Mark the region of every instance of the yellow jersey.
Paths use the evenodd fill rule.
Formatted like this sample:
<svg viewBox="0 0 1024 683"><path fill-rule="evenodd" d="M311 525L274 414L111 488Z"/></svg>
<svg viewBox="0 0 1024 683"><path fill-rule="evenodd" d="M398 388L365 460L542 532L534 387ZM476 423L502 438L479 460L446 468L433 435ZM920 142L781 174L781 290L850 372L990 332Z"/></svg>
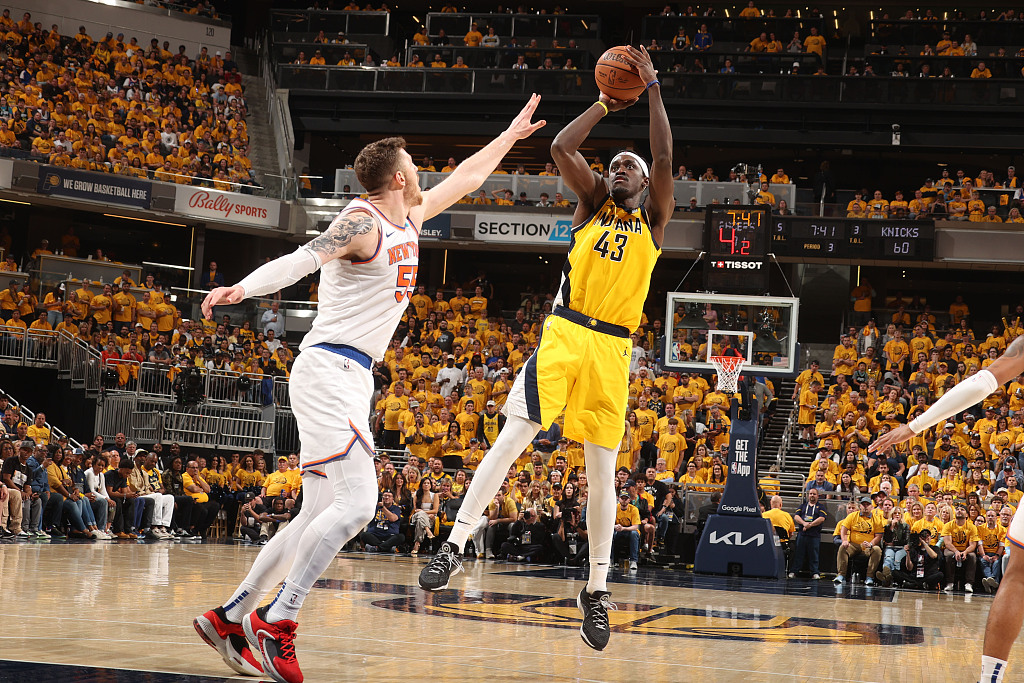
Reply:
<svg viewBox="0 0 1024 683"><path fill-rule="evenodd" d="M654 266L662 249L654 240L646 210L641 206L631 211L618 205L610 195L590 219L572 229L570 248L556 303L604 322L624 327L632 332L639 326Z"/></svg>

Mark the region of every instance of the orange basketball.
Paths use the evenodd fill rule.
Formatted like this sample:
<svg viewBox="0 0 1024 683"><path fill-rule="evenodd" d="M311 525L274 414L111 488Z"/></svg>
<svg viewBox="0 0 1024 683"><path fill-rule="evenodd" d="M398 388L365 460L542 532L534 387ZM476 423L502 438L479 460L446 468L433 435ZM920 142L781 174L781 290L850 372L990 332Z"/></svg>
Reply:
<svg viewBox="0 0 1024 683"><path fill-rule="evenodd" d="M639 96L644 90L646 84L642 81L636 68L631 65L628 60L629 54L625 46L617 46L608 49L599 59L595 68L595 80L600 90L609 97L616 100L630 100Z"/></svg>

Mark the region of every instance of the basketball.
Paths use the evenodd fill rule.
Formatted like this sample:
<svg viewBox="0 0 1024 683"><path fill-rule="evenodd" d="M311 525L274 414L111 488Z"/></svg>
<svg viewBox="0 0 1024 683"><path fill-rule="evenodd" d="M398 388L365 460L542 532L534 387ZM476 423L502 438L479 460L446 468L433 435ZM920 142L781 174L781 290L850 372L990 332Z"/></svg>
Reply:
<svg viewBox="0 0 1024 683"><path fill-rule="evenodd" d="M625 46L616 46L609 49L602 54L595 67L595 80L600 90L609 97L616 100L630 100L639 96L645 90L645 84L642 80L636 68L629 63L629 54Z"/></svg>

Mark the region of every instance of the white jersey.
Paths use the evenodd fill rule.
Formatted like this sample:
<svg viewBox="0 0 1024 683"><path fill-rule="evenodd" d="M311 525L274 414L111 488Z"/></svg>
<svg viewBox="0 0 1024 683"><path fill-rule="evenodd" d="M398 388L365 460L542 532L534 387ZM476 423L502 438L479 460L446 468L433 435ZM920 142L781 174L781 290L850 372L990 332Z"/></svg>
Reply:
<svg viewBox="0 0 1024 683"><path fill-rule="evenodd" d="M365 209L377 218L381 226L376 252L366 261L333 260L322 266L318 295L318 314L300 346L304 349L319 343L344 344L355 348L377 360L382 359L415 288L418 268L418 228L407 219L404 226L393 225L371 202L355 198L340 214L339 218L356 209Z"/></svg>

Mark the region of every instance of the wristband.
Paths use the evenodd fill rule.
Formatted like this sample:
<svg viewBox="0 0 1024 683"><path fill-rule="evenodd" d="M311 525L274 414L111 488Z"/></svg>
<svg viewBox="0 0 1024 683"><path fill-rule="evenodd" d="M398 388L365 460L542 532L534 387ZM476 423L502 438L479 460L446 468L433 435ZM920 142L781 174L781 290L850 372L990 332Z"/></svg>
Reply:
<svg viewBox="0 0 1024 683"><path fill-rule="evenodd" d="M660 86L660 81L656 78L650 82L645 85L645 90L650 88L651 87L656 84Z"/></svg>
<svg viewBox="0 0 1024 683"><path fill-rule="evenodd" d="M610 112L606 104L599 100L595 103L599 105L604 109L604 116L605 116Z"/></svg>

